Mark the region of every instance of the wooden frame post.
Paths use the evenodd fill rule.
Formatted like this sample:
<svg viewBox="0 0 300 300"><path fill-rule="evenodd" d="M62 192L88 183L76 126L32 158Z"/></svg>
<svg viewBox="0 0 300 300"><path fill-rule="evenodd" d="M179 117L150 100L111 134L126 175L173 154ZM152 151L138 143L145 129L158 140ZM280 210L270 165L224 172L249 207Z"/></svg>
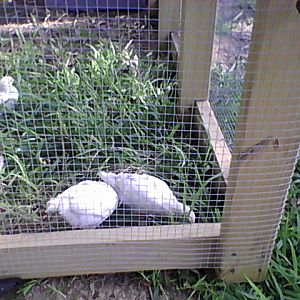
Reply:
<svg viewBox="0 0 300 300"><path fill-rule="evenodd" d="M180 87L180 100L183 113L189 107L193 107L196 100L207 100L209 92L210 73L214 34L217 0L203 0L199 1L191 0L183 0L182 17L182 29L180 39L179 64L178 69L178 76Z"/></svg>
<svg viewBox="0 0 300 300"><path fill-rule="evenodd" d="M202 1L196 2L184 0L183 5L183 32L172 32L171 35L173 47L172 46L173 60L179 61L179 81L181 84L181 101L182 107L181 112L186 114L187 120L189 111L195 105L195 112L191 114L191 118L195 117L200 129L199 139L209 139L221 172L226 186L228 177L231 160L231 154L210 104L208 98L209 92L210 72L213 47L214 32L216 8L217 4L216 1ZM190 44L193 43L193 47L186 46L186 43ZM197 77L193 77L195 73Z"/></svg>
<svg viewBox="0 0 300 300"><path fill-rule="evenodd" d="M299 146L300 130L300 49L299 38L300 16L296 9L295 0L258 0L252 40L236 133L236 144L233 152L225 204L225 210L223 214L220 239L222 256L220 277L229 282L235 282L246 281L245 276L254 281L260 281L264 279L272 251L295 163Z"/></svg>
<svg viewBox="0 0 300 300"><path fill-rule="evenodd" d="M177 32L180 28L180 24L181 4L182 0L160 0L159 3L159 27L158 38L160 45L160 49L163 50L167 50L171 32Z"/></svg>

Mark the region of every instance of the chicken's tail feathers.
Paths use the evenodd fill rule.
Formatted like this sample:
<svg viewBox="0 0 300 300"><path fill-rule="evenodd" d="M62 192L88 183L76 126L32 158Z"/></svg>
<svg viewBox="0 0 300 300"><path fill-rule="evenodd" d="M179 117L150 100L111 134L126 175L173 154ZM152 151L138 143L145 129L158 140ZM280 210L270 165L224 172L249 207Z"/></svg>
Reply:
<svg viewBox="0 0 300 300"><path fill-rule="evenodd" d="M182 203L181 209L185 217L186 218L188 219L190 223L195 223L196 219L196 218L195 214L193 210L190 206L186 205L185 206L182 202L181 205Z"/></svg>
<svg viewBox="0 0 300 300"><path fill-rule="evenodd" d="M189 214L189 219L190 223L195 223L196 219L196 217L194 211L191 210Z"/></svg>
<svg viewBox="0 0 300 300"><path fill-rule="evenodd" d="M186 205L184 205L183 211L184 209L184 214L188 219L190 223L195 223L196 219L196 218L195 214L193 210L190 206Z"/></svg>
<svg viewBox="0 0 300 300"><path fill-rule="evenodd" d="M177 201L175 208L174 205L171 210L172 212L175 216L183 218L191 223L195 223L196 219L196 216L192 208L189 206Z"/></svg>
<svg viewBox="0 0 300 300"><path fill-rule="evenodd" d="M106 183L112 186L114 186L116 182L117 177L118 175L114 173L110 172L100 171L98 171L97 175Z"/></svg>
<svg viewBox="0 0 300 300"><path fill-rule="evenodd" d="M47 202L47 206L46 213L53 212L57 211L59 208L60 203L60 199L58 197L56 198L52 198Z"/></svg>

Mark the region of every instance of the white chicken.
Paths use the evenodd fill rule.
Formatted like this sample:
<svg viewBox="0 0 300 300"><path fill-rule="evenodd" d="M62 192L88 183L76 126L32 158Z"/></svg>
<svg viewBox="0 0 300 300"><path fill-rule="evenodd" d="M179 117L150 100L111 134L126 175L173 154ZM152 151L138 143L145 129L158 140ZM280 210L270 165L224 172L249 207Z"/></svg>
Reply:
<svg viewBox="0 0 300 300"><path fill-rule="evenodd" d="M105 183L96 181L86 180L72 186L54 198L50 199L47 203L46 213L58 211L73 227L89 228L95 227L101 223L111 215L118 205L118 196L116 192L112 187Z"/></svg>
<svg viewBox="0 0 300 300"><path fill-rule="evenodd" d="M167 184L160 179L150 175L144 174L139 174L121 173L117 174L110 172L99 171L98 174L102 180L112 186L117 191L120 201L125 205L129 206L135 210L140 211L144 211L155 215L156 214L170 216L170 215L180 217L187 215L191 223L195 223L195 215L189 206L185 205L177 200L177 199Z"/></svg>
<svg viewBox="0 0 300 300"><path fill-rule="evenodd" d="M19 93L16 87L13 86L14 79L10 76L4 76L0 81L0 104L5 105L5 106L13 109L19 97Z"/></svg>

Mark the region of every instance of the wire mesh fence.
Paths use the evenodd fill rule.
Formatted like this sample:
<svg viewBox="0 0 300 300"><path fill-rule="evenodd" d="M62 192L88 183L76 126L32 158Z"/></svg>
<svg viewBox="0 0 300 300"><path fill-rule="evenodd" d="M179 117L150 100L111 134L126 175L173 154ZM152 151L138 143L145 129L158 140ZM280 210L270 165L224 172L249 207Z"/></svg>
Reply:
<svg viewBox="0 0 300 300"><path fill-rule="evenodd" d="M297 153L299 134L299 90L296 86L299 75L294 58L299 57L299 48L290 51L292 62L277 61L289 53L284 47L275 49L277 36L272 27L274 23L289 42L296 22L294 5L283 7L274 1L219 1L216 7L216 1L174 1L170 8L164 1L135 1L2 1L0 9L1 66L0 97L0 193L0 231L9 252L20 256L9 260L2 253L3 268L15 270L15 274L43 274L41 265L55 274L73 274L67 257L77 257L76 273L98 272L100 267L105 271L153 268L153 261L161 268L184 267L215 267L223 264L231 270L268 262ZM95 251L94 244L109 241L115 243L126 241L127 245L110 246L107 254L103 245ZM263 75L263 67L276 70L278 76ZM33 253L43 256L44 262L32 262ZM116 256L125 251L127 264L122 263ZM284 30L281 26L281 16L290 17ZM27 242L15 237L27 233ZM49 232L62 234L45 236L37 234ZM289 86L286 81L293 72L293 81ZM253 24L257 24L256 35L252 36ZM253 244L258 238L265 246ZM18 245L27 250L19 252ZM146 260L140 252L145 250Z"/></svg>

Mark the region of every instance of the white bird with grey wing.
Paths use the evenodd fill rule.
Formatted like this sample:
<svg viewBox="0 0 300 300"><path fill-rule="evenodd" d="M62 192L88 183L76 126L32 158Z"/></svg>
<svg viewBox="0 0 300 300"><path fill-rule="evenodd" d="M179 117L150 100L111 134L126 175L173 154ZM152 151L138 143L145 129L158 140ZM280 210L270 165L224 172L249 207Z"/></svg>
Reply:
<svg viewBox="0 0 300 300"><path fill-rule="evenodd" d="M4 76L4 77L0 79L0 104L4 105L4 106L12 109L16 105L16 101L17 103L19 97L19 93L16 87L13 86L14 79L10 76Z"/></svg>
<svg viewBox="0 0 300 300"><path fill-rule="evenodd" d="M116 192L112 187L105 183L96 181L86 180L72 186L54 198L50 199L47 203L46 213L58 211L73 227L79 227L84 228L95 227L100 224L112 214L118 205L118 196Z"/></svg>
<svg viewBox="0 0 300 300"><path fill-rule="evenodd" d="M153 176L145 174L140 174L122 173L117 174L110 172L99 171L98 174L102 180L112 186L117 191L120 201L125 205L129 206L135 210L140 211L144 211L155 215L159 215L183 217L184 215L188 216L191 223L195 223L195 215L189 206L185 205L177 200L177 199L167 184L162 180Z"/></svg>

